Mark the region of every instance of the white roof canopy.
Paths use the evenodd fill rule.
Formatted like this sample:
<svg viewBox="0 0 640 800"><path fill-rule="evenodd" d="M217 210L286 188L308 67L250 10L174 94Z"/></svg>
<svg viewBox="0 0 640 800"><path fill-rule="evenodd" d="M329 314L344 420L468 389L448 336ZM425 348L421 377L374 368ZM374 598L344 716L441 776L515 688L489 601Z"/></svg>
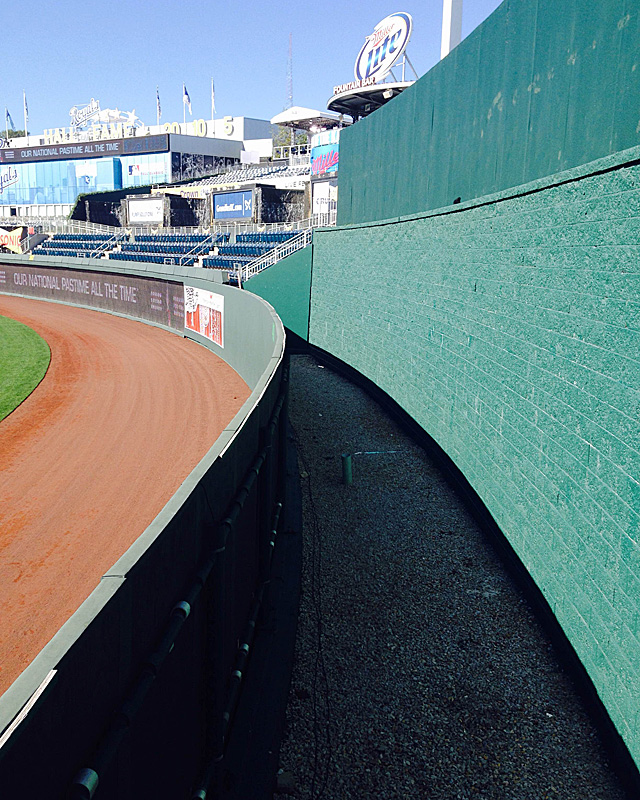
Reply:
<svg viewBox="0 0 640 800"><path fill-rule="evenodd" d="M273 124L309 131L313 133L349 124L351 123L343 120L342 115L329 113L302 107L294 106L273 117L270 121Z"/></svg>

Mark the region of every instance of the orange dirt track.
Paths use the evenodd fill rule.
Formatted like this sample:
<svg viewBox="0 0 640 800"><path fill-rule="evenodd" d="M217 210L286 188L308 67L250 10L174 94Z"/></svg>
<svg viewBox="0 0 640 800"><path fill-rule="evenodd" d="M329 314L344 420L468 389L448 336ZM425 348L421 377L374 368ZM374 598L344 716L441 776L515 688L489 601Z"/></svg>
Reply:
<svg viewBox="0 0 640 800"><path fill-rule="evenodd" d="M98 584L102 576L154 519L249 396L248 387L228 365L204 347L157 328L100 312L34 300L0 295L0 314L26 323L47 341L53 354L47 375L33 393L0 424L0 694L4 692Z"/></svg>

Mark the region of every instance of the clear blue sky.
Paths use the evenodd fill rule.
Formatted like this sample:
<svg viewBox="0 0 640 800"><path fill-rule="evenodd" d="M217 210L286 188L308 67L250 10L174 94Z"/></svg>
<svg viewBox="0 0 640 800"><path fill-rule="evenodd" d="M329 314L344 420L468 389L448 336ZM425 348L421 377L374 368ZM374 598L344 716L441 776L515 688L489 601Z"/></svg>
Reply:
<svg viewBox="0 0 640 800"><path fill-rule="evenodd" d="M216 94L216 115L246 116L269 119L286 107L289 33L293 35L293 104L325 110L334 85L353 80L353 64L366 36L383 17L400 10L412 14L414 26L408 53L420 77L439 60L441 29L442 0L390 4L387 0L306 2L302 0L280 0L276 3L238 0L223 3L201 0L112 0L96 3L79 0L63 0L59 3L30 0L26 17L20 21L19 13L2 37L2 66L0 70L0 125L4 126L4 109L6 105L17 128L23 128L22 89L26 90L31 133L39 133L45 128L69 125L69 107L86 104L95 97L104 108L134 109L146 125L156 123L155 91L159 85L163 122L182 121L182 82L186 84L192 102L193 118L210 118L210 80L214 77ZM463 0L463 38L499 6L501 0Z"/></svg>

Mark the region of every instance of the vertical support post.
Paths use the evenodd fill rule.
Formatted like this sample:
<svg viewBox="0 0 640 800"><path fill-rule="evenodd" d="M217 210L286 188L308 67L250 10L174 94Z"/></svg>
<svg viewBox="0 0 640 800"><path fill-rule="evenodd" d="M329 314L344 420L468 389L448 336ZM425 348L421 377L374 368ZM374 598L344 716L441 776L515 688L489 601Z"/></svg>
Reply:
<svg viewBox="0 0 640 800"><path fill-rule="evenodd" d="M343 483L346 485L351 485L353 481L352 472L352 455L343 453L342 456L342 469Z"/></svg>
<svg viewBox="0 0 640 800"><path fill-rule="evenodd" d="M209 673L208 678L211 695L210 700L210 712L208 716L208 729L207 744L208 750L214 754L206 780L212 800L220 800L221 796L224 736L223 713L225 705L226 677L224 669L226 650L225 636L226 604L226 575L227 563L226 543L231 527L224 522L217 526L216 536L217 554L216 561L211 574L210 586L209 627L208 637L209 645Z"/></svg>
<svg viewBox="0 0 640 800"><path fill-rule="evenodd" d="M453 48L454 48L460 43L461 39L462 8L463 0L443 0L442 36L441 43L441 59L445 58Z"/></svg>
<svg viewBox="0 0 640 800"><path fill-rule="evenodd" d="M278 433L279 439L277 493L277 497L281 498L285 498L285 486L287 479L287 434L289 395L290 355L286 348L283 361L282 370L281 387L285 394L284 404L280 414Z"/></svg>
<svg viewBox="0 0 640 800"><path fill-rule="evenodd" d="M272 471L274 464L273 450L269 427L266 425L259 430L258 445L259 452L265 449L266 453L257 481L256 489L257 493L256 523L257 533L257 553L258 573L257 580L259 586L268 580L269 574L270 552L270 525L273 508L273 499L271 491Z"/></svg>

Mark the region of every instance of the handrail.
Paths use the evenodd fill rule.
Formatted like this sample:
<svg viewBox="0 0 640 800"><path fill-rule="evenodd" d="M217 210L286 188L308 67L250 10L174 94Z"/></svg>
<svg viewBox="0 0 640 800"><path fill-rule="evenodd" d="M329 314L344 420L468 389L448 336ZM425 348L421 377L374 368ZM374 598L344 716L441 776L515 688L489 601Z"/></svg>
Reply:
<svg viewBox="0 0 640 800"><path fill-rule="evenodd" d="M65 218L39 217L11 217L6 220L0 217L0 223L7 224L9 219L11 225L37 228L41 228L43 233L111 233L121 229L114 226L109 226L78 220L72 220Z"/></svg>
<svg viewBox="0 0 640 800"><path fill-rule="evenodd" d="M50 233L107 233L113 236L120 232L135 236L142 234L159 234L168 235L201 233L206 234L229 233L232 239L240 232L286 232L321 226L335 226L336 212L333 210L324 214L317 214L305 219L271 223L262 223L237 221L231 222L213 221L211 225L171 227L147 226L132 226L116 227L78 220L47 218L25 218L11 217L11 223L17 226L22 225L41 229L35 232Z"/></svg>
<svg viewBox="0 0 640 800"><path fill-rule="evenodd" d="M262 256L250 262L239 270L240 279L239 284L240 286L250 278L285 257L305 247L311 243L313 228L308 228L300 233L299 235L291 238L281 244L270 250Z"/></svg>
<svg viewBox="0 0 640 800"><path fill-rule="evenodd" d="M115 233L110 239L106 240L92 251L89 257L95 258L99 258L108 250L117 245L119 241L118 237Z"/></svg>
<svg viewBox="0 0 640 800"><path fill-rule="evenodd" d="M197 249L202 247L206 240L195 243L191 250L184 254L180 255L179 265L184 267L184 260L191 257ZM208 236L211 240L211 244L214 245L217 241L217 234L209 233ZM203 255L201 252L196 255ZM209 247L209 252L211 249Z"/></svg>

